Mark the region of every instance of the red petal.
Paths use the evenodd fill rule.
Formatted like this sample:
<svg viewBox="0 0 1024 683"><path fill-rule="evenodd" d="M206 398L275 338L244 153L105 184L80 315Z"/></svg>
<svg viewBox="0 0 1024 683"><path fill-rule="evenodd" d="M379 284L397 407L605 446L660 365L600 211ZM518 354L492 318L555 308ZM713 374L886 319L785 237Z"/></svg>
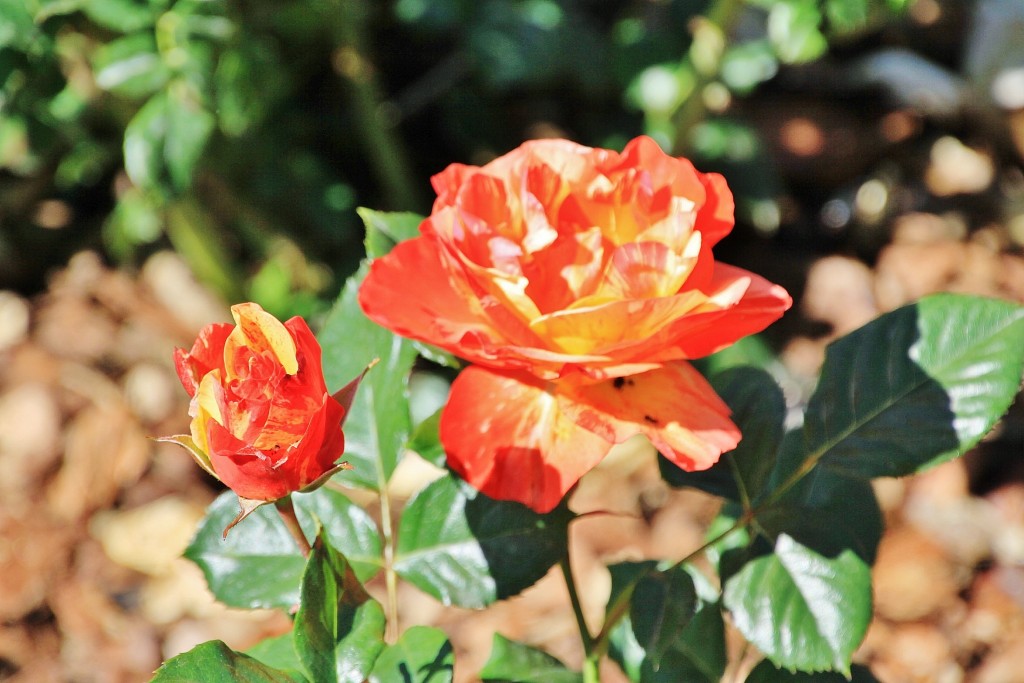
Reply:
<svg viewBox="0 0 1024 683"><path fill-rule="evenodd" d="M615 443L620 443L639 433L645 434L659 451L679 466L689 471L706 469L715 463L723 452L734 449L740 439L740 432L729 418L730 410L707 382L688 362L676 362L648 372L589 385L564 384L560 388L562 410L581 426Z"/></svg>
<svg viewBox="0 0 1024 683"><path fill-rule="evenodd" d="M211 420L206 423L210 458L213 469L220 480L240 497L256 500L275 500L291 493L286 481L277 475L269 458L255 449L235 437L217 422Z"/></svg>
<svg viewBox="0 0 1024 683"><path fill-rule="evenodd" d="M333 399L325 394L323 407L310 415L307 428L294 449L283 448L276 452L263 452L237 438L213 420L207 422L210 461L217 476L240 497L256 500L274 500L304 488L332 468L344 449L344 439L340 424L345 410Z"/></svg>
<svg viewBox="0 0 1024 683"><path fill-rule="evenodd" d="M183 385L190 397L194 397L203 376L215 369L224 369L224 346L227 338L233 329L233 325L226 323L215 323L206 326L201 330L191 350L187 353L181 349L175 349L174 360L177 373Z"/></svg>
<svg viewBox="0 0 1024 683"><path fill-rule="evenodd" d="M448 464L473 486L492 498L518 501L541 513L552 510L582 475L596 465L612 447L609 441L575 424L559 409L559 400L550 390L550 386L525 374L502 374L472 365L463 371L453 383L449 401L441 417L440 438L448 454Z"/></svg>
<svg viewBox="0 0 1024 683"><path fill-rule="evenodd" d="M314 335L303 318L296 316L283 323L295 342L299 366L295 381L307 388L310 395L318 398L327 391L322 368L322 349Z"/></svg>

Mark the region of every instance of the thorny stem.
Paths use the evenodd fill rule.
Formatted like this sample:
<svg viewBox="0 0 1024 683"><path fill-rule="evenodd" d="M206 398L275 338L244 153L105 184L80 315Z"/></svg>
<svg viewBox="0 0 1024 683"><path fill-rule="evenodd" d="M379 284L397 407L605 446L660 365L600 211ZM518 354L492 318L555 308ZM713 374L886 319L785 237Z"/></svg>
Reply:
<svg viewBox="0 0 1024 683"><path fill-rule="evenodd" d="M286 527L295 540L304 558L308 559L311 552L311 547L298 521L293 503L290 496L286 496L275 501L274 505L281 517Z"/></svg>

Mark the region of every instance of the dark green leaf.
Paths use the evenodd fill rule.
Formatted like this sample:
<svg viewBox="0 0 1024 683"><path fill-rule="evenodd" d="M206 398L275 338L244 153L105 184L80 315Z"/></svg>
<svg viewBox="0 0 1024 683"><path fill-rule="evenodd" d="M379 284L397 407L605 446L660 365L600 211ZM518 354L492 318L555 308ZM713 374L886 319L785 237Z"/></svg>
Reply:
<svg viewBox="0 0 1024 683"><path fill-rule="evenodd" d="M656 570L657 562L653 560L638 562L624 562L615 564L608 567L611 579L611 589L605 612L606 618L622 610L624 606L630 603L636 584L647 575Z"/></svg>
<svg viewBox="0 0 1024 683"><path fill-rule="evenodd" d="M295 619L294 636L295 648L311 679L318 682L361 683L366 679L376 658L384 647L385 616L379 604L363 594L361 587L355 587L361 594L351 595L353 588L345 589L346 562L321 535L314 545L302 579L301 605Z"/></svg>
<svg viewBox="0 0 1024 683"><path fill-rule="evenodd" d="M493 640L491 655L479 675L482 680L506 683L579 683L583 680L581 674L567 669L561 661L543 651L515 641L510 640L496 633Z"/></svg>
<svg viewBox="0 0 1024 683"><path fill-rule="evenodd" d="M281 521L273 506L261 507L232 529L226 540L221 538L222 532L239 511L235 495L227 491L212 504L185 554L203 570L210 588L218 600L230 606L250 608L295 606L299 601L299 590L304 561L294 540ZM337 492L322 488L308 494L294 494L293 499L301 523L308 534L314 529L311 514L321 520L332 543L350 557L356 575L365 580L374 574L382 563L380 542L374 523L364 511Z"/></svg>
<svg viewBox="0 0 1024 683"><path fill-rule="evenodd" d="M518 503L491 500L451 474L432 483L414 497L403 511L399 527L395 567L399 575L444 603L467 607L482 607L515 594L535 583L564 555L568 523L573 515L562 507L547 515L540 515Z"/></svg>
<svg viewBox="0 0 1024 683"><path fill-rule="evenodd" d="M611 632L610 655L623 669L631 681L639 683L720 683L726 667L725 631L721 610L717 603L709 603L700 608L683 630L676 633L671 646L661 655L659 667L655 666L635 637L635 627L629 618L622 620Z"/></svg>
<svg viewBox="0 0 1024 683"><path fill-rule="evenodd" d="M443 632L437 629L421 626L414 626L406 631L396 644L386 647L377 659L369 678L369 683L449 683L453 680L454 657L451 644Z"/></svg>
<svg viewBox="0 0 1024 683"><path fill-rule="evenodd" d="M804 463L819 459L824 467L864 478L905 475L958 456L978 442L1006 410L1017 392L1024 369L1024 308L1007 302L960 295L943 294L930 297L883 316L834 343L828 349L819 385L809 404L804 427Z"/></svg>
<svg viewBox="0 0 1024 683"><path fill-rule="evenodd" d="M732 410L732 419L740 429L743 436L738 448L726 454L709 470L697 472L685 472L663 457L659 457L659 465L664 479L673 486L691 486L747 504L758 497L764 487L773 468L777 451L782 438L786 406L782 391L766 371L751 367L733 367L711 376L711 384Z"/></svg>
<svg viewBox="0 0 1024 683"><path fill-rule="evenodd" d="M294 683L307 680L297 673L281 671L270 667L249 656L233 651L220 641L212 641L202 644L185 653L168 660L159 668L150 683L194 683L198 681L205 683Z"/></svg>
<svg viewBox="0 0 1024 683"><path fill-rule="evenodd" d="M724 628L716 592L698 571L688 566L658 570L654 561L623 563L610 566L612 585L605 616L620 613L628 604L630 616L622 620L612 631L610 654L623 668L632 681L648 683L667 683L671 681L719 681L725 666Z"/></svg>
<svg viewBox="0 0 1024 683"><path fill-rule="evenodd" d="M825 556L833 557L849 548L868 564L873 564L883 530L883 518L871 483L867 480L820 468L816 468L791 489L779 500L759 511L756 518L760 527L774 539L781 534L787 534L800 543Z"/></svg>
<svg viewBox="0 0 1024 683"><path fill-rule="evenodd" d="M377 211L364 207L359 207L356 212L362 219L366 229L364 242L367 256L372 259L385 255L398 243L419 235L419 226L425 217L417 214L405 212L389 212Z"/></svg>
<svg viewBox="0 0 1024 683"><path fill-rule="evenodd" d="M836 672L820 672L816 673L792 672L777 668L768 660L763 660L745 679L746 683L878 683L878 681L867 667L855 665L851 668L851 678L847 679L844 675Z"/></svg>
<svg viewBox="0 0 1024 683"><path fill-rule="evenodd" d="M133 98L140 98L156 92L167 82L170 72L158 53L155 38L152 33L134 33L105 44L96 50L93 59L96 84L101 88Z"/></svg>
<svg viewBox="0 0 1024 683"><path fill-rule="evenodd" d="M344 457L354 468L337 476L343 482L378 491L384 487L393 472L411 431L411 423L408 405L408 378L416 353L411 344L367 319L357 301L358 289L368 269L365 263L357 274L350 278L318 336L323 352L324 373L330 390L335 391L359 374L375 358L380 362L369 371L360 386L345 424L346 450Z"/></svg>
<svg viewBox="0 0 1024 683"><path fill-rule="evenodd" d="M871 615L871 579L869 566L848 549L833 560L820 555L794 541L785 534L777 539L774 553L750 561L726 582L723 594L724 603L731 613L736 628L754 645L778 666L805 671L836 670L845 673L849 672L851 655L864 637Z"/></svg>
<svg viewBox="0 0 1024 683"><path fill-rule="evenodd" d="M680 630L684 629L694 615L698 605L697 595L692 579L685 569L678 567L667 571L649 572L638 581L633 591L630 616L637 642L644 650L655 669L659 668L662 657L672 646Z"/></svg>

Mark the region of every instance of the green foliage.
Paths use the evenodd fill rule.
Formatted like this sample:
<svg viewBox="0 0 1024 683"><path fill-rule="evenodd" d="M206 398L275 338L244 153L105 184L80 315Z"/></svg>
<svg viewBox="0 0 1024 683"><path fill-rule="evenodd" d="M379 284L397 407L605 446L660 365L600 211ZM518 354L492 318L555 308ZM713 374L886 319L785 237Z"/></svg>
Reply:
<svg viewBox="0 0 1024 683"><path fill-rule="evenodd" d="M773 554L752 560L726 582L723 594L723 604L730 612L737 629L772 661L791 670L813 671L832 670L848 673L852 654L863 638L871 617L871 578L869 566L849 550L834 559L826 558L799 544L786 535L780 535Z"/></svg>
<svg viewBox="0 0 1024 683"><path fill-rule="evenodd" d="M386 647L378 658L368 679L369 683L451 683L453 675L453 652L451 644L441 630L420 626L415 626L406 631L396 644Z"/></svg>
<svg viewBox="0 0 1024 683"><path fill-rule="evenodd" d="M562 662L542 651L508 639L495 633L490 657L479 675L482 680L497 683L582 683L581 675L566 668Z"/></svg>
<svg viewBox="0 0 1024 683"><path fill-rule="evenodd" d="M932 296L883 316L833 344L828 351L818 387L808 406L803 433L803 466L820 461L823 468L865 478L905 475L956 457L977 443L1009 406L1019 386L1024 364L1024 309L1008 302L950 294Z"/></svg>
<svg viewBox="0 0 1024 683"><path fill-rule="evenodd" d="M152 683L191 683L198 681L213 683L295 683L308 680L296 672L288 672L274 669L247 655L233 651L220 641L209 641L165 662L154 675Z"/></svg>
<svg viewBox="0 0 1024 683"><path fill-rule="evenodd" d="M352 587L346 590L347 560L332 549L324 537L319 535L305 569L301 589L301 600L293 631L295 649L311 680L319 682L360 683L365 680L377 657L384 647L385 616L379 604L364 594L353 595Z"/></svg>
<svg viewBox="0 0 1024 683"><path fill-rule="evenodd" d="M866 667L855 665L851 667L850 678L835 672L820 672L816 673L792 672L776 668L769 660L764 660L754 669L746 679L746 683L840 683L844 682L853 683L877 683L877 680Z"/></svg>
<svg viewBox="0 0 1024 683"><path fill-rule="evenodd" d="M413 498L402 513L394 567L399 575L444 603L465 607L481 607L516 594L539 580L565 553L567 526L573 514L561 507L546 515L540 515L517 503L490 500L453 476L446 476L430 484Z"/></svg>
<svg viewBox="0 0 1024 683"><path fill-rule="evenodd" d="M222 532L238 512L237 498L227 491L212 504L184 555L202 568L213 595L226 605L245 608L278 607L286 608L299 604L299 590L304 563L297 546L272 506L263 506L251 514L222 539ZM308 494L296 494L292 497L302 526L308 535L315 531L315 519L324 525L324 533L344 552L357 576L364 580L371 578L381 567L381 545L375 524L366 512L339 493L322 488Z"/></svg>
<svg viewBox="0 0 1024 683"><path fill-rule="evenodd" d="M336 390L360 373L371 361L379 360L363 380L345 423L346 451L344 458L354 467L338 476L346 483L377 491L385 487L396 467L412 428L408 407L408 378L416 353L411 343L378 326L367 319L358 304L358 288L367 270L366 265L348 281L341 296L329 315L318 338L324 350L324 370L329 389Z"/></svg>

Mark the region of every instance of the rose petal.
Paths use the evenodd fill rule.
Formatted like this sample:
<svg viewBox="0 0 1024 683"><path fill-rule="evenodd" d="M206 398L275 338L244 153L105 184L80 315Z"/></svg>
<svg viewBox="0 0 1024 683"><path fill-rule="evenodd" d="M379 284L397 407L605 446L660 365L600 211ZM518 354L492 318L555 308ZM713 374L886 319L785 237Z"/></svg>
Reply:
<svg viewBox="0 0 1024 683"><path fill-rule="evenodd" d="M674 362L644 373L593 384L560 384L561 410L579 425L614 443L620 443L639 433L645 434L657 449L676 464L689 471L706 469L715 463L723 452L734 449L740 439L740 431L729 418L730 410L701 375L688 362Z"/></svg>
<svg viewBox="0 0 1024 683"><path fill-rule="evenodd" d="M273 316L254 303L245 303L232 306L232 314L236 322L236 327L227 338L224 348L225 363L228 381L238 376L235 365L235 358L243 348L257 354L270 353L281 365L287 374L292 375L296 373L298 365L295 343L285 326Z"/></svg>
<svg viewBox="0 0 1024 683"><path fill-rule="evenodd" d="M305 487L331 468L343 452L344 442L340 426L343 410L337 402L325 395L324 406L311 416L306 431L294 448L264 452L237 438L217 422L207 422L210 461L217 476L240 497L256 500L275 500Z"/></svg>
<svg viewBox="0 0 1024 683"><path fill-rule="evenodd" d="M403 336L437 345L457 353L467 341L471 347L484 343L505 344L504 336L492 327L475 297L465 285L452 279L442 265L443 258L435 239L420 237L401 242L388 255L374 260L359 292L359 303L369 319Z"/></svg>
<svg viewBox="0 0 1024 683"><path fill-rule="evenodd" d="M641 342L656 334L664 327L681 318L706 301L706 297L698 291L686 291L674 296L649 299L613 301L599 305L565 310L541 317L533 321L532 327L539 337L549 340L549 344L567 353L578 354L607 355L606 350Z"/></svg>
<svg viewBox="0 0 1024 683"><path fill-rule="evenodd" d="M470 366L456 378L440 421L440 438L447 452L449 465L474 487L493 498L518 501L539 512L547 512L554 508L581 476L599 462L612 446L609 441L577 425L560 410L558 400L547 385L526 374L497 373L477 366Z"/></svg>
<svg viewBox="0 0 1024 683"><path fill-rule="evenodd" d="M724 237L730 233L734 226L735 205L733 197L724 177L716 173L698 174L699 179L706 189L706 200L698 211L696 226L701 232L704 240L708 247L712 247Z"/></svg>
<svg viewBox="0 0 1024 683"><path fill-rule="evenodd" d="M344 415L344 408L330 396L324 394L321 407L310 415L308 424L304 433L294 446L285 452L285 457L275 462L275 468L280 476L289 482L289 487L296 491L305 489L311 483L321 478L323 474L334 467L344 450L344 438L341 426Z"/></svg>
<svg viewBox="0 0 1024 683"><path fill-rule="evenodd" d="M174 356L175 367L178 375L183 385L190 397L194 397L198 389L200 382L205 375L215 369L224 370L224 357L223 350L225 341L234 327L227 323L215 323L206 326L201 330L190 351L186 352L181 349L175 349Z"/></svg>

